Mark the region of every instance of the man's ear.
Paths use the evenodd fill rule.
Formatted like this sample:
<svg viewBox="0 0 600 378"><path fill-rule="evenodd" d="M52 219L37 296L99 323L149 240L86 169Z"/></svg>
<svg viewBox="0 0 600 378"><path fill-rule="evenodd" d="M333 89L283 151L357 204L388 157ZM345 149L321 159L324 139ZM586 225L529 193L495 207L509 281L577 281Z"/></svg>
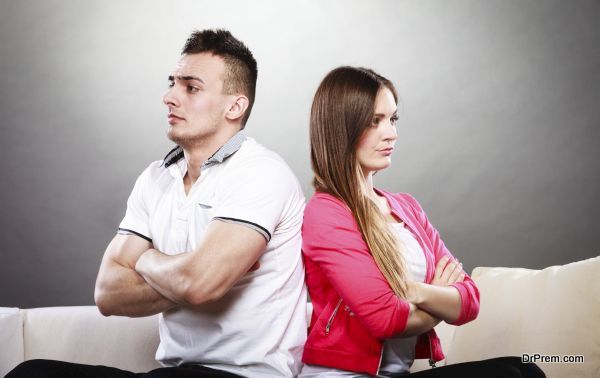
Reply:
<svg viewBox="0 0 600 378"><path fill-rule="evenodd" d="M234 121L241 118L245 115L245 111L249 108L249 101L247 97L242 95L236 95L232 100L228 109L225 115L226 118L231 121Z"/></svg>

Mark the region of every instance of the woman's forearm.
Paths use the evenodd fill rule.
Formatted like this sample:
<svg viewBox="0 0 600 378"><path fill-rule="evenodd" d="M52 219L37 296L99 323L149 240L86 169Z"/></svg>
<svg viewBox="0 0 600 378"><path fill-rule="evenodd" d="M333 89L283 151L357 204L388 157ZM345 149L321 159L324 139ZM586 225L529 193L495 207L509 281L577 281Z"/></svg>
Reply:
<svg viewBox="0 0 600 378"><path fill-rule="evenodd" d="M411 302L420 309L428 313L449 323L452 323L458 319L461 309L461 300L459 292L454 286L441 286L422 283L416 283L416 294Z"/></svg>
<svg viewBox="0 0 600 378"><path fill-rule="evenodd" d="M405 330L398 336L405 337L409 337L419 335L428 331L435 327L441 320L412 304L410 304L410 311L409 316Z"/></svg>

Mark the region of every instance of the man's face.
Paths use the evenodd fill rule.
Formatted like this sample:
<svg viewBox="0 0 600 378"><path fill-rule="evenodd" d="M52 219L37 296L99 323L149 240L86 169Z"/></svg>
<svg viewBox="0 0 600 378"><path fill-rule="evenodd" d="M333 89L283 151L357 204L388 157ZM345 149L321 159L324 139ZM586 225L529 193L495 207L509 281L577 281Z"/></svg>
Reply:
<svg viewBox="0 0 600 378"><path fill-rule="evenodd" d="M197 54L184 55L177 64L174 71L169 78L169 88L162 100L168 108L168 126L167 134L170 139L182 147L190 146L208 139L215 134L224 120L227 107L227 96L222 93L226 66L222 58L208 53L201 53Z"/></svg>

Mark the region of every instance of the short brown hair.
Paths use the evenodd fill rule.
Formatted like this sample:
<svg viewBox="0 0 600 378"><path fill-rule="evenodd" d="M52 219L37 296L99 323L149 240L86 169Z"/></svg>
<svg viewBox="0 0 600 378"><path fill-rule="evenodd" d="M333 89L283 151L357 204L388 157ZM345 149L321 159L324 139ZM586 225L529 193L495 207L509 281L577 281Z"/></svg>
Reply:
<svg viewBox="0 0 600 378"><path fill-rule="evenodd" d="M221 29L208 29L201 31L194 31L187 40L182 50L182 55L209 52L224 59L226 66L226 71L223 84L223 89L224 93L229 94L242 93L248 98L249 104L242 121L242 127L243 129L250 115L254 101L255 95L257 76L257 64L250 50L240 41L233 36L229 31Z"/></svg>

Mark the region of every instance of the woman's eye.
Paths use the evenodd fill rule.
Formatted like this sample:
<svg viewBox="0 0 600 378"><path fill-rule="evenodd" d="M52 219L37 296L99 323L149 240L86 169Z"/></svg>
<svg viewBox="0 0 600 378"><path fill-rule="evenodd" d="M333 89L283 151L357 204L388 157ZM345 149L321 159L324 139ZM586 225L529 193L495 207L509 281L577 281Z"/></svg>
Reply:
<svg viewBox="0 0 600 378"><path fill-rule="evenodd" d="M380 118L379 117L375 117L373 120L372 125L375 126L379 125L380 121Z"/></svg>
<svg viewBox="0 0 600 378"><path fill-rule="evenodd" d="M392 125L396 125L399 119L399 117L398 116L395 116L391 117L390 121Z"/></svg>

